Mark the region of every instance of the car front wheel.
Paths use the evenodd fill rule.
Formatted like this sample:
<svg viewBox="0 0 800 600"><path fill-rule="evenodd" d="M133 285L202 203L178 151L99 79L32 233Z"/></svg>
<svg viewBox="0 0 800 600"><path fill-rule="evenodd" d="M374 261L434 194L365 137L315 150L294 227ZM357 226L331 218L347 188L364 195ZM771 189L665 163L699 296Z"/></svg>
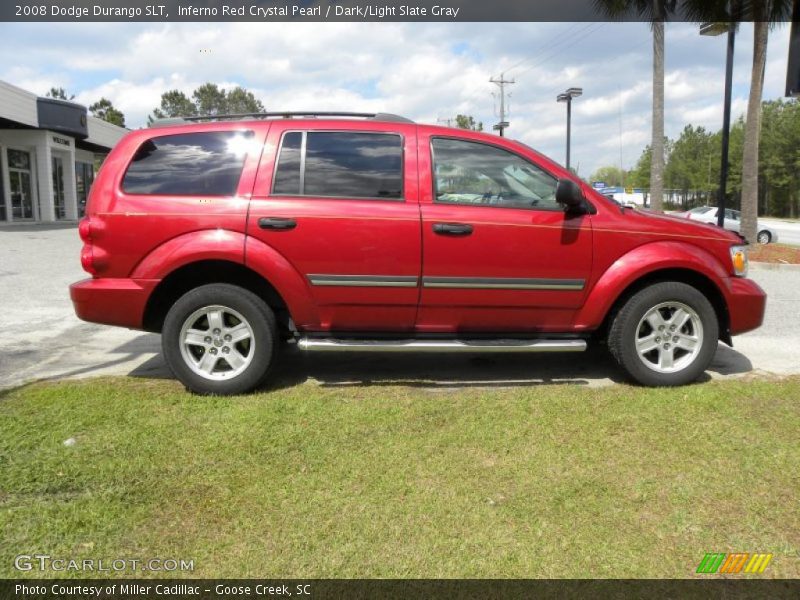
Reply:
<svg viewBox="0 0 800 600"><path fill-rule="evenodd" d="M274 360L277 349L277 334L274 314L264 301L248 290L230 284L213 284L202 286L188 292L175 303L167 314L162 332L162 349L166 361L175 376L191 391L202 394L230 395L252 391L265 379Z"/></svg>
<svg viewBox="0 0 800 600"><path fill-rule="evenodd" d="M760 231L757 236L757 242L760 244L769 244L771 241L771 234L767 231Z"/></svg>
<svg viewBox="0 0 800 600"><path fill-rule="evenodd" d="M708 299L696 288L680 282L662 282L642 289L628 299L613 319L608 337L608 345L613 356L632 378L643 385L654 386L669 386L682 385L696 380L709 365L716 351L719 327L715 311Z"/></svg>

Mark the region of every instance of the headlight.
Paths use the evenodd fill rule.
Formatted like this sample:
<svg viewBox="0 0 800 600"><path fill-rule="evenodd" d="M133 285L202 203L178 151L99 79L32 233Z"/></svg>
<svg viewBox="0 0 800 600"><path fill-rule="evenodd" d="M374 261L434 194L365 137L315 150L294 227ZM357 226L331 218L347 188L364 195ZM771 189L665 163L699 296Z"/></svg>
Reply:
<svg viewBox="0 0 800 600"><path fill-rule="evenodd" d="M733 271L736 276L745 277L748 271L748 263L747 246L731 246L730 251Z"/></svg>

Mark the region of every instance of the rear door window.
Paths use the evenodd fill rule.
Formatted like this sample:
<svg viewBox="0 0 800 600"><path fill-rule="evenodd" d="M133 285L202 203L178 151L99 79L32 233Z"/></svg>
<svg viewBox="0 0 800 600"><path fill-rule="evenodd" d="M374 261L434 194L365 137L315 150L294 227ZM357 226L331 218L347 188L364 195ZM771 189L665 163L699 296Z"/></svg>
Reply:
<svg viewBox="0 0 800 600"><path fill-rule="evenodd" d="M152 138L143 143L136 152L124 176L122 186L124 191L130 194L228 196L235 195L247 153L255 151L252 131L215 131L169 135Z"/></svg>
<svg viewBox="0 0 800 600"><path fill-rule="evenodd" d="M403 160L402 139L398 134L355 132L288 132L284 135L274 179L273 194L342 198L379 199L397 200L402 199Z"/></svg>

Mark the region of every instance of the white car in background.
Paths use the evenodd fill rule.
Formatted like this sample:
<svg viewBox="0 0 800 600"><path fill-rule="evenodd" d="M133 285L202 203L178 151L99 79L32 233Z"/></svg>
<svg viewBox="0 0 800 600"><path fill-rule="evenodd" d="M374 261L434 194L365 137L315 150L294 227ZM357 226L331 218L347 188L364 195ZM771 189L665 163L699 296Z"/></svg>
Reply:
<svg viewBox="0 0 800 600"><path fill-rule="evenodd" d="M697 221L714 224L717 224L718 208L713 206L701 206L685 212L677 213L673 216L678 216ZM739 233L741 221L741 215L740 211L729 209L725 209L724 228ZM775 230L757 223L757 242L763 244L774 243L778 241L778 236Z"/></svg>

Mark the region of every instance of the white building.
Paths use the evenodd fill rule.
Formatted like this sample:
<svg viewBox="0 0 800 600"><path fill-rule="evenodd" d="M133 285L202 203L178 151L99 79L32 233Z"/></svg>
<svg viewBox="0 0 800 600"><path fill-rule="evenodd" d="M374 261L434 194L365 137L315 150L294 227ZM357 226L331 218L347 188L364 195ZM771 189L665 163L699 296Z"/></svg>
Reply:
<svg viewBox="0 0 800 600"><path fill-rule="evenodd" d="M88 115L86 107L75 103L41 97L0 80L0 222L76 220L82 216L89 189L94 179L95 158L107 154L128 130Z"/></svg>

